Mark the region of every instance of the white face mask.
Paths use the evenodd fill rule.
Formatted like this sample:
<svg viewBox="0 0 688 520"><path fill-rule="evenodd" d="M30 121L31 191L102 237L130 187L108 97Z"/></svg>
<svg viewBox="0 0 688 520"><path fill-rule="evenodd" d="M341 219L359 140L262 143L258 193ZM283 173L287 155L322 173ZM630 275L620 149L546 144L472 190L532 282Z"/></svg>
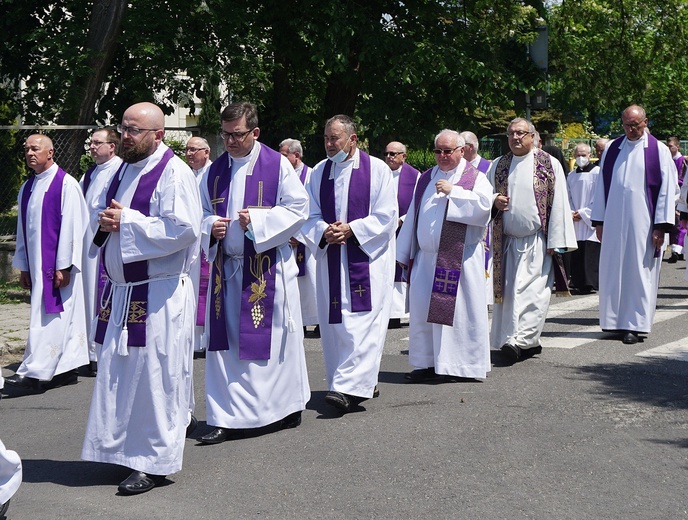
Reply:
<svg viewBox="0 0 688 520"><path fill-rule="evenodd" d="M589 164L589 158L585 156L579 156L575 158L576 165L580 168L582 168Z"/></svg>
<svg viewBox="0 0 688 520"><path fill-rule="evenodd" d="M343 148L333 156L331 157L328 156L328 159L334 163L337 164L342 162L346 159L349 154L351 150L347 151Z"/></svg>

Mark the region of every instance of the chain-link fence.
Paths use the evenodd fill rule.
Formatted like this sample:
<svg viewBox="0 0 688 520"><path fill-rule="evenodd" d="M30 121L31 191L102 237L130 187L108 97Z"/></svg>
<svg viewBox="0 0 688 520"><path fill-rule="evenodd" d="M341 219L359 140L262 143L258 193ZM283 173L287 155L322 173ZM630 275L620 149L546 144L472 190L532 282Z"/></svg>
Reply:
<svg viewBox="0 0 688 520"><path fill-rule="evenodd" d="M55 162L68 173L79 179L92 163L90 156L87 152L87 142L91 133L98 127L92 126L47 126L43 127L25 126L0 126L0 195L0 240L13 240L16 234L17 214L17 196L22 183L29 177L30 172L26 165L24 157L24 143L29 136L36 133L45 134L51 138L55 152L54 157ZM168 128L164 138L176 152L183 156L183 149L186 142L194 133L193 129L177 128Z"/></svg>

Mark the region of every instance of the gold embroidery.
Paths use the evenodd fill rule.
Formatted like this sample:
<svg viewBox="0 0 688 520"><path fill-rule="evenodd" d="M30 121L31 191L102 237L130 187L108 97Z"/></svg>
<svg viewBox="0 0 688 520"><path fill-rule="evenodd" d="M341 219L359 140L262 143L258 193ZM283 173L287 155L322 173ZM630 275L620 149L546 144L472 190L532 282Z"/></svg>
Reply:
<svg viewBox="0 0 688 520"><path fill-rule="evenodd" d="M128 318L128 324L140 324L145 323L146 313L146 301L131 301L130 304Z"/></svg>
<svg viewBox="0 0 688 520"><path fill-rule="evenodd" d="M255 329L262 325L265 317L265 308L264 304L261 300L267 297L265 290L267 283L264 276L265 272L270 272L272 266L269 256L258 253L250 261L250 271L257 282L251 282L251 290L252 294L249 298L249 303L253 303L251 310L251 316Z"/></svg>

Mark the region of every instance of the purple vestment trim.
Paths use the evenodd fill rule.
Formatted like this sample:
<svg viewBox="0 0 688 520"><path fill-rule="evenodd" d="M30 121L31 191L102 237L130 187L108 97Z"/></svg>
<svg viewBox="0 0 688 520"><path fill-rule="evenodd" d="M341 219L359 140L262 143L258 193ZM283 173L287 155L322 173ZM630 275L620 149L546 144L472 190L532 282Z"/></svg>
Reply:
<svg viewBox="0 0 688 520"><path fill-rule="evenodd" d="M131 288L130 304L126 311L126 327L128 331L127 347L146 347L146 329L148 294L148 283L142 283ZM174 155L173 149L168 148L158 163L149 171L140 177L129 208L139 212L146 216L150 216L150 204L153 193L169 161ZM148 279L148 262L146 260L122 264L125 282L141 282ZM111 312L112 299L110 299L106 307L100 310L95 339L97 343L103 344ZM106 200L109 207L117 193L121 180L119 172L114 176L108 189ZM104 252L106 245L101 256L101 262L104 266ZM121 169L127 163L123 163Z"/></svg>
<svg viewBox="0 0 688 520"><path fill-rule="evenodd" d="M485 173L488 171L491 165L491 161L488 160L482 157L481 157L478 165L477 168L480 172Z"/></svg>
<svg viewBox="0 0 688 520"><path fill-rule="evenodd" d="M301 277L305 276L306 272L306 250L304 244L299 243L296 247L295 254L296 263L298 268L298 273L297 277ZM308 166L304 164L300 175L300 179L301 183L305 185L309 168Z"/></svg>
<svg viewBox="0 0 688 520"><path fill-rule="evenodd" d="M657 138L647 133L648 146L644 147L645 177L646 198L647 198L649 214L651 222L650 232L654 226L655 210L662 182L662 174L659 159L659 150ZM602 171L604 185L605 207L606 214L606 203L608 199L615 163L620 151L620 145L625 136L621 136L614 140L607 150ZM660 249L655 249L654 256L656 259L660 254Z"/></svg>
<svg viewBox="0 0 688 520"><path fill-rule="evenodd" d="M260 254L256 252L253 241L245 236L239 333L239 358L243 360L270 360L272 325L274 305L276 266L276 247ZM261 148L253 170L246 177L244 191L244 208L259 207L270 208L276 204L280 175L280 154L258 143ZM211 279L214 307L209 314L210 343L209 351L229 350L225 311L223 274L222 245L219 244L216 259L212 266ZM215 215L226 217L230 192L231 158L226 151L211 167L208 178L209 193L213 196Z"/></svg>
<svg viewBox="0 0 688 520"><path fill-rule="evenodd" d="M369 268L369 257L356 243L353 239L349 239L346 244L348 265L351 312L363 312L372 310L370 275ZM370 212L371 178L371 160L368 154L359 149L359 168L352 170L349 186L347 217L349 223L368 216ZM328 322L332 324L342 323L341 284L341 246L330 244L327 249L327 255L330 301ZM334 178L329 179L333 161L327 160L324 169L320 187L320 204L323 220L329 224L336 223Z"/></svg>
<svg viewBox="0 0 688 520"><path fill-rule="evenodd" d="M84 195L85 196L92 180L92 175L95 170L97 166L98 165L93 165L85 173L83 178L82 191Z"/></svg>
<svg viewBox="0 0 688 520"><path fill-rule="evenodd" d="M465 223L455 222L447 220L449 201L447 200L441 232L433 284L427 318L427 322L449 326L453 325L459 281L461 275L467 227ZM480 172L467 161L465 169L456 185L468 191L472 191L476 180Z"/></svg>
<svg viewBox="0 0 688 520"><path fill-rule="evenodd" d="M685 172L685 161L686 157L682 155L678 156L680 157L674 158L674 162L677 168L678 176L678 182L679 186L682 186L684 178Z"/></svg>
<svg viewBox="0 0 688 520"><path fill-rule="evenodd" d="M209 280L210 264L207 259L205 254L202 250L200 253L200 264L199 287L199 291L196 322L196 325L201 327L205 325L205 318Z"/></svg>
<svg viewBox="0 0 688 520"><path fill-rule="evenodd" d="M403 163L399 177L399 181L397 199L399 211L399 218L407 214L410 204L413 199L413 195L420 172L407 163ZM394 282L406 282L405 270L398 264L396 264ZM399 226L396 232L397 237L401 228Z"/></svg>
<svg viewBox="0 0 688 520"><path fill-rule="evenodd" d="M41 211L41 259L43 294L43 300L46 314L61 313L64 309L60 289L53 286L57 260L57 251L61 227L62 215L61 207L63 182L66 172L59 167L48 189L44 195ZM28 241L26 228L28 203L32 193L32 188L35 181L34 175L25 183L21 204L22 212L21 216L27 261L29 257Z"/></svg>

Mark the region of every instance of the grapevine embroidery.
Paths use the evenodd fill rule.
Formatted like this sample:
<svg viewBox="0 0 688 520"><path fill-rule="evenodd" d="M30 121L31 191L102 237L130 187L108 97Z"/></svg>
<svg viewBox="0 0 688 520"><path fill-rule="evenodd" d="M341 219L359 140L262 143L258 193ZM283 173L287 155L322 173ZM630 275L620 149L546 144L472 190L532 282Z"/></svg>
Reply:
<svg viewBox="0 0 688 520"><path fill-rule="evenodd" d="M265 290L267 283L264 276L264 272L270 272L271 265L269 256L258 253L250 262L250 269L251 273L257 281L251 283L251 290L252 294L249 298L249 303L253 303L251 310L251 316L255 329L262 325L265 317L265 305L261 300L267 297ZM265 269L263 268L265 263Z"/></svg>

